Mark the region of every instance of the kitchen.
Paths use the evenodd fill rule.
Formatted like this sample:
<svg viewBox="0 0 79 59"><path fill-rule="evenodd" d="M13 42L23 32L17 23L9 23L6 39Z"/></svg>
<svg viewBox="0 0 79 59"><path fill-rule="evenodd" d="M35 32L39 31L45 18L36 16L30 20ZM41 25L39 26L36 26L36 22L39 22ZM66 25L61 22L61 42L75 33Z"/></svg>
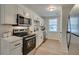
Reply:
<svg viewBox="0 0 79 59"><path fill-rule="evenodd" d="M79 14L78 9L79 11L79 5L71 4L0 4L0 55L62 55L75 54L79 54L78 49L79 49L78 46L79 38L78 34L79 30L78 26L79 24L78 25L79 18ZM74 49L75 46L76 51ZM75 45L74 44L75 42Z"/></svg>
<svg viewBox="0 0 79 59"><path fill-rule="evenodd" d="M33 54L35 52L29 52L33 50L35 50L38 46L39 48L39 45L43 43L44 39L43 41L43 32L42 28L44 24L43 21L44 20L35 13L29 9L25 7L22 5L14 5L10 4L12 5L7 4L9 5L3 4L5 5L0 5L0 14L1 12L0 16L1 20L0 21L0 31L3 31L1 32L0 33L0 42L1 48L0 46L1 51L0 49L0 54L5 55L21 55L21 54L25 55L29 53L29 54ZM27 50L27 51L25 50L26 48Z"/></svg>

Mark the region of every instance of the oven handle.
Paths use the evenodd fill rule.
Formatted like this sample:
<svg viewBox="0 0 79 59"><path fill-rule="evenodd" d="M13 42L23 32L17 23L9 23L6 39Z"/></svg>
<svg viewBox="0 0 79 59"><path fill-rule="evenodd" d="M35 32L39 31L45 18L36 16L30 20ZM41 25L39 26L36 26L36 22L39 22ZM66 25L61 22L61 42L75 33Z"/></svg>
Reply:
<svg viewBox="0 0 79 59"><path fill-rule="evenodd" d="M32 36L34 37L29 37L24 40L27 40L31 39L37 36Z"/></svg>

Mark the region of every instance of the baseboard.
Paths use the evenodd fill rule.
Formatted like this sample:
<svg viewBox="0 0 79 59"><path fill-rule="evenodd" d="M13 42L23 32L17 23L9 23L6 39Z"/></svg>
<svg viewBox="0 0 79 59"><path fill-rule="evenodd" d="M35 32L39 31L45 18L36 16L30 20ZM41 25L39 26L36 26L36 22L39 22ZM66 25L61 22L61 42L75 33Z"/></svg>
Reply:
<svg viewBox="0 0 79 59"><path fill-rule="evenodd" d="M58 39L51 38L53 39L48 38L46 39L55 40L60 40Z"/></svg>

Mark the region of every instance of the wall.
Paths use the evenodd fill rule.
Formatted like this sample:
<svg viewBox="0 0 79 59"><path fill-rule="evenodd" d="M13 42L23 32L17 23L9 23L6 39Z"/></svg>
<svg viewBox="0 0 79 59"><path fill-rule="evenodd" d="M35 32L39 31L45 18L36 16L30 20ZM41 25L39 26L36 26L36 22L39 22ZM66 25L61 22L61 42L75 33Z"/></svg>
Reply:
<svg viewBox="0 0 79 59"><path fill-rule="evenodd" d="M49 19L53 18L51 19L57 18L57 31L59 26L58 23L59 25L58 16L53 16L55 17L43 17L44 19L45 24L44 24L46 28L46 35L47 39L58 40L59 40L58 37L58 32L49 32L48 29L49 29L48 26Z"/></svg>
<svg viewBox="0 0 79 59"><path fill-rule="evenodd" d="M74 5L70 5L68 6L64 6L61 8L62 12L61 10L60 22L60 26L59 37L62 47L62 49L66 52L68 52L67 39L66 35L67 33L67 22L69 14L73 6Z"/></svg>

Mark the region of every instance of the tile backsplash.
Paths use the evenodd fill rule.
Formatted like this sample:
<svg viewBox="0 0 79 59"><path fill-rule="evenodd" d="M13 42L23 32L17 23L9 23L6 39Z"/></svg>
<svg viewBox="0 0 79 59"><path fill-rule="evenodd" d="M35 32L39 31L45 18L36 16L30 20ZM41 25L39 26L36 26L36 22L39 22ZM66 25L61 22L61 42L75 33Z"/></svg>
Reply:
<svg viewBox="0 0 79 59"><path fill-rule="evenodd" d="M2 35L6 34L9 35L7 34L12 33L12 26L10 25L0 25L0 34Z"/></svg>

